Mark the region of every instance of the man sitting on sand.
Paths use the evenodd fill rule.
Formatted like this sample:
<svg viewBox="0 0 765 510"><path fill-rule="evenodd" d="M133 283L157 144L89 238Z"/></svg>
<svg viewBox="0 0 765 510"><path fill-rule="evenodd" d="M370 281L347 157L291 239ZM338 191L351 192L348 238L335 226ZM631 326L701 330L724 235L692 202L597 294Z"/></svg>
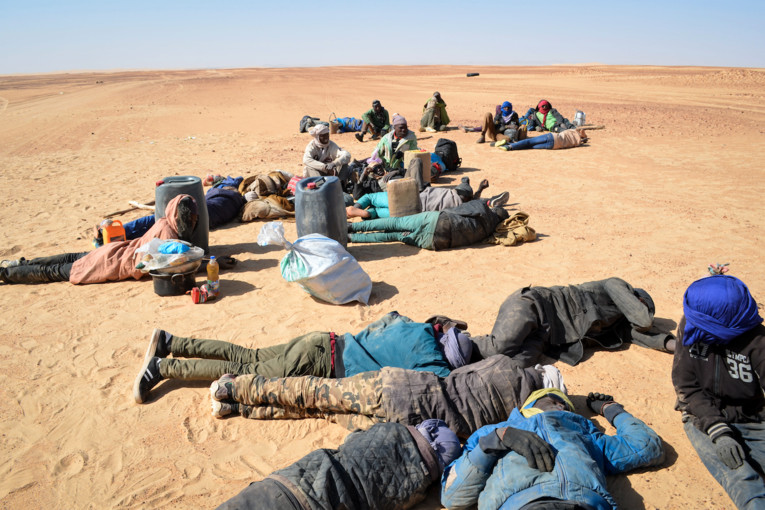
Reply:
<svg viewBox="0 0 765 510"><path fill-rule="evenodd" d="M382 165L385 170L398 169L403 168L403 160L405 151L418 149L416 136L408 128L406 119L400 115L394 115L392 122L393 127L393 131L386 134L377 145L370 159L370 167L374 168L377 165Z"/></svg>
<svg viewBox="0 0 765 510"><path fill-rule="evenodd" d="M584 129L578 128L561 131L557 133L550 133L543 135L535 136L513 143L506 140L500 140L493 145L503 150L510 151L514 151L530 149L564 149L578 147L588 142L588 138Z"/></svg>
<svg viewBox="0 0 765 510"><path fill-rule="evenodd" d="M472 200L457 207L440 211L428 211L408 216L384 218L348 223L349 241L359 243L367 242L371 243L399 241L428 250L441 250L466 246L483 241L494 232L498 224L510 216L501 206L507 201L507 195L499 195L503 198L497 201L498 206L492 207L482 200Z"/></svg>
<svg viewBox="0 0 765 510"><path fill-rule="evenodd" d="M472 200L479 200L482 191L489 186L488 180L482 180L474 194L467 177L463 177L461 183L454 188L444 187L435 187L427 186L419 194L422 211L439 211L456 207ZM354 205L346 207L347 218L359 217L365 219L385 218L390 217L387 191L363 195ZM500 207L506 203L509 197L509 192L504 192L485 201L489 207Z"/></svg>
<svg viewBox="0 0 765 510"><path fill-rule="evenodd" d="M159 329L154 330L141 367L133 386L134 399L138 404L148 400L150 390L164 379L203 380L214 380L225 374L257 374L267 377L305 376L330 377L345 377L390 366L409 369L430 371L443 377L470 360L472 345L468 334L455 327L467 325L458 321L440 321L435 317L427 323L417 323L393 311L355 335L348 333L341 335L331 332L313 332L295 338L287 343L259 349L250 349L228 342L180 337Z"/></svg>
<svg viewBox="0 0 765 510"><path fill-rule="evenodd" d="M681 411L685 432L693 447L710 473L725 490L739 509L765 509L765 482L762 475L765 461L765 328L755 300L744 282L732 276L719 274L695 281L686 290L683 300L683 316L677 330L679 344L673 361L672 380L677 396L676 409Z"/></svg>
<svg viewBox="0 0 765 510"><path fill-rule="evenodd" d="M519 120L518 115L513 109L513 105L508 101L504 101L499 108L495 115L487 112L484 117L481 134L476 143L480 144L485 143L487 133L490 140L494 141L503 140L514 142L518 140L518 136Z"/></svg>
<svg viewBox="0 0 765 510"><path fill-rule="evenodd" d="M530 108L523 118L527 120L528 131L540 131L559 132L564 130L571 129L575 127L572 123L561 114L546 100L542 99L535 108Z"/></svg>
<svg viewBox="0 0 765 510"><path fill-rule="evenodd" d="M381 104L379 100L374 100L372 104L372 108L364 113L362 117L363 122L361 132L354 135L358 141L362 142L367 130L372 136L371 140L376 140L389 132L391 128L390 124L389 113Z"/></svg>
<svg viewBox="0 0 765 510"><path fill-rule="evenodd" d="M440 480L443 469L462 454L458 437L440 420L426 420L414 427L393 423L379 423L365 431L359 430L348 435L338 449L317 449L291 465L273 472L264 479L253 483L217 509L221 510L249 509L298 510L325 509L408 509L425 498L428 487Z"/></svg>
<svg viewBox="0 0 765 510"><path fill-rule="evenodd" d="M439 131L445 131L450 121L449 117L446 111L446 104L439 92L434 92L433 94L424 105L420 125L420 131L434 132Z"/></svg>
<svg viewBox="0 0 765 510"><path fill-rule="evenodd" d="M313 138L307 145L305 150L303 160L304 165L303 177L336 176L343 182L349 177L350 173L348 164L351 160L350 153L342 149L334 142L330 140L329 126L321 124L310 129L309 133Z"/></svg>
<svg viewBox="0 0 765 510"><path fill-rule="evenodd" d="M442 479L441 503L448 509L467 508L478 504L479 508L500 508L528 510L591 510L616 508L616 503L607 489L607 476L659 464L665 459L662 441L652 429L629 413L609 395L590 393L585 401L592 411L605 417L616 429L616 435L605 435L593 422L575 413L574 406L566 395L554 388L534 392L521 407L514 409L507 421L483 427L469 438L461 457L448 468ZM518 455L525 449L533 450L534 455ZM518 435L522 429L528 436Z"/></svg>
<svg viewBox="0 0 765 510"><path fill-rule="evenodd" d="M505 356L500 355L456 369L446 379L429 372L389 367L340 379L309 377L266 378L259 375L245 375L236 377L225 375L211 385L212 412L215 417L237 414L253 419L289 419L322 418L345 425L351 430L358 428L367 429L376 423L395 422L407 425L415 425L425 419L441 419L460 437L466 438L481 427L506 419L512 409L518 406L536 390L551 387L565 390L561 373L553 366L549 365L523 369L516 362Z"/></svg>
<svg viewBox="0 0 765 510"><path fill-rule="evenodd" d="M675 345L674 335L660 331L653 326L655 307L650 295L644 289L634 288L621 278L609 278L604 280L583 283L578 285L543 287L525 287L511 294L500 307L491 335L473 337L474 347L474 360L498 354L510 356L524 366L534 365L543 353L575 366L582 358L584 351L583 340L588 339L607 349L616 349L626 342L632 342L648 348L673 352Z"/></svg>

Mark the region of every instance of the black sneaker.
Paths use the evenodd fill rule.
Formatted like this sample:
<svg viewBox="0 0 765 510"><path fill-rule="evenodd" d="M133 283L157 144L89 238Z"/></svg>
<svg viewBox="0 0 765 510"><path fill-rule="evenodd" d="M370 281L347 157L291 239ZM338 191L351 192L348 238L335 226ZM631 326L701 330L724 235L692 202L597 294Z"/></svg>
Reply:
<svg viewBox="0 0 765 510"><path fill-rule="evenodd" d="M148 400L150 390L158 384L162 379L159 368L160 358L156 357L152 357L148 361L145 361L134 383L133 390L135 402L141 404Z"/></svg>
<svg viewBox="0 0 765 510"><path fill-rule="evenodd" d="M359 142L363 142L363 134L359 133L357 133L356 132L355 137Z"/></svg>
<svg viewBox="0 0 765 510"><path fill-rule="evenodd" d="M501 207L508 203L509 199L509 192L505 191L493 197L489 200L488 205L490 208Z"/></svg>
<svg viewBox="0 0 765 510"><path fill-rule="evenodd" d="M150 338L150 342L145 355L145 360L152 357L167 358L171 353L170 348L173 335L161 329L155 328Z"/></svg>

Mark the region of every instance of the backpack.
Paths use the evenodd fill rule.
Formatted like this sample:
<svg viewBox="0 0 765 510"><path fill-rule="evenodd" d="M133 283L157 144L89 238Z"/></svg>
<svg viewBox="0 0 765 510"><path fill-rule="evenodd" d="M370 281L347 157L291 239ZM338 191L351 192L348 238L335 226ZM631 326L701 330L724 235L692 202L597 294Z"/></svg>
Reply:
<svg viewBox="0 0 765 510"><path fill-rule="evenodd" d="M447 171L454 171L461 165L462 159L459 157L456 142L442 138L437 141L434 152L440 156L445 166Z"/></svg>
<svg viewBox="0 0 765 510"><path fill-rule="evenodd" d="M326 122L316 122L320 119L316 117L311 117L310 115L306 115L301 118L299 125L299 132L304 133L317 124L329 124Z"/></svg>

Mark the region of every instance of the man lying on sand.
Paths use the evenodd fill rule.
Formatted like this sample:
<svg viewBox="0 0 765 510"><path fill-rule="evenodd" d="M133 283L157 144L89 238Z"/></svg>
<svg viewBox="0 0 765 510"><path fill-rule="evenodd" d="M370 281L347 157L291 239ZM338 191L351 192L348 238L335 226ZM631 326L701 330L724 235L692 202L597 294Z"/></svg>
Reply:
<svg viewBox="0 0 765 510"><path fill-rule="evenodd" d="M427 186L419 193L419 197L422 211L439 211L454 208L473 199L478 200L483 190L489 187L489 181L483 178L475 194L470 184L468 177L463 177L460 184L453 188L447 187L435 187ZM354 205L346 207L347 218L359 217L365 219L388 218L390 214L388 196L387 191L363 195ZM504 192L485 201L489 207L500 207L506 204L509 197L509 192Z"/></svg>
<svg viewBox="0 0 765 510"><path fill-rule="evenodd" d="M575 413L574 406L566 395L553 388L533 393L519 410L515 408L507 421L482 428L468 439L462 456L448 468L442 482L441 504L450 509L473 507L480 500L482 508L500 508L531 510L588 510L616 508L616 503L607 489L607 476L662 463L664 456L662 441L650 427L627 412L608 395L589 393L586 402L592 411L606 417L616 429L616 435L606 435L589 420ZM521 430L534 440L536 454L531 460L518 455L518 444L527 438L518 435Z"/></svg>
<svg viewBox="0 0 765 510"><path fill-rule="evenodd" d="M441 419L460 437L466 438L481 427L506 419L512 409L519 406L534 390L550 387L566 390L560 372L552 365L523 368L515 361L503 355L496 355L482 361L458 368L445 378L439 377L431 372L388 367L339 379L307 377L266 378L260 375L224 376L211 384L212 412L216 418L238 413L250 419L286 419L325 418L344 425L351 430L358 428L367 429L377 422L393 422L414 425L425 419Z"/></svg>
<svg viewBox="0 0 765 510"><path fill-rule="evenodd" d="M143 404L149 397L150 390L164 379L203 380L214 380L227 373L236 375L257 374L265 377L312 376L331 378L347 377L387 366L416 370L430 371L442 377L447 377L452 369L461 367L470 360L472 345L468 334L453 326L467 327L463 322L431 318L428 323L417 323L392 311L355 335L348 333L341 335L330 332L314 332L297 337L287 343L259 349L250 349L228 342L180 337L159 329L154 330L141 367L133 387L134 400Z"/></svg>
<svg viewBox="0 0 765 510"><path fill-rule="evenodd" d="M532 149L549 149L554 150L578 147L588 142L588 138L584 129L578 128L566 130L556 133L550 133L532 137L512 143L509 143L505 140L498 141L493 145L503 150L510 151L514 151Z"/></svg>
<svg viewBox="0 0 765 510"><path fill-rule="evenodd" d="M483 241L493 233L499 223L508 218L509 214L500 206L491 207L482 200L473 200L455 208L438 211L430 211L402 217L393 217L348 223L349 241L357 243L370 243L398 241L425 249L438 250L467 246ZM496 203L503 205L507 200L507 196L503 196L503 200Z"/></svg>
<svg viewBox="0 0 765 510"><path fill-rule="evenodd" d="M379 423L365 431L359 430L348 435L338 449L317 449L291 465L273 472L264 479L253 483L219 507L219 510L250 509L300 510L340 508L386 508L407 509L424 499L428 486L439 481L444 468L461 455L461 445L456 435L441 420L426 420L415 427L392 423Z"/></svg>
<svg viewBox="0 0 765 510"><path fill-rule="evenodd" d="M523 366L529 366L537 362L543 353L575 366L583 356L583 340L590 339L607 349L615 349L629 341L648 348L673 352L675 344L674 336L670 333L660 331L653 326L655 308L650 296L644 289L636 289L624 280L617 278L609 278L604 280L589 282L578 285L546 287L526 287L511 294L500 307L491 335L473 337L473 360L497 354L509 355Z"/></svg>
<svg viewBox="0 0 765 510"><path fill-rule="evenodd" d="M137 249L155 238L164 239L178 239L190 242L197 223L197 206L195 201L190 195L178 195L166 205L165 217L158 220L144 235L137 239L109 243L89 252L72 253L29 259L8 260L0 262L0 280L6 283L19 284L44 283L66 281L75 284L85 284L124 280L131 278L138 280L145 274L136 268L137 261L135 255Z"/></svg>

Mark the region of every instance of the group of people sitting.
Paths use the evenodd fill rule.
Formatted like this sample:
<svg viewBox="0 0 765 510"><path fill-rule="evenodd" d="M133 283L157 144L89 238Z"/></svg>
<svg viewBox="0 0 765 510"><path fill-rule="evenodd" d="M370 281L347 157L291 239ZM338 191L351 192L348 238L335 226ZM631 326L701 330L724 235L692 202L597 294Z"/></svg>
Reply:
<svg viewBox="0 0 765 510"><path fill-rule="evenodd" d="M586 143L588 139L585 130L574 125L554 108L549 101L542 99L535 108L530 108L523 117L519 117L510 101L506 101L497 106L495 114L487 112L484 117L480 135L476 143L482 144L486 142L487 137L492 141L491 145L508 151L513 150L538 149L561 149L577 147ZM547 131L547 134L529 137L528 133L533 131L542 132Z"/></svg>
<svg viewBox="0 0 765 510"><path fill-rule="evenodd" d="M318 450L250 485L220 508L327 508L408 508L422 499L431 483L441 483L441 503L448 508L521 508L525 510L615 508L616 503L607 489L606 476L662 464L664 447L657 433L608 395L592 392L585 399L590 412L604 416L617 430L609 436L575 410L560 372L552 365L540 365L543 355L573 365L581 361L585 344L614 349L626 342L674 353L672 376L688 437L702 460L740 508L757 508L765 502L765 486L762 475L765 399L760 375L765 367L762 347L765 331L756 304L744 283L729 275L714 275L694 282L687 290L677 337L654 326L654 305L649 293L618 278L560 287L528 287L511 294L501 306L491 335L471 336L464 321L436 315L419 324L393 311L358 333L311 332L277 346L250 349L227 342L180 337L159 329L154 331L132 390L137 403L149 400L152 389L164 379L213 380L210 390L213 417L239 416L257 420L323 418L355 430L337 450Z"/></svg>

